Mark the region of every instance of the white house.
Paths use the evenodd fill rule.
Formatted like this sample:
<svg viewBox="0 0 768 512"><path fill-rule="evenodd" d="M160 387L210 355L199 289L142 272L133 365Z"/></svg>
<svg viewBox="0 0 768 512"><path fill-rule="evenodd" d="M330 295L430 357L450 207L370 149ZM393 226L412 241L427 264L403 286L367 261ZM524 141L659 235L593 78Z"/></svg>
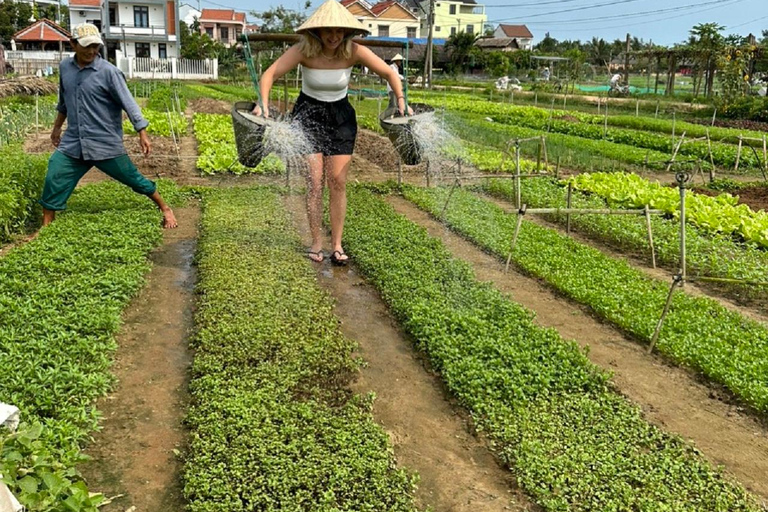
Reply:
<svg viewBox="0 0 768 512"><path fill-rule="evenodd" d="M182 3L179 7L179 14L180 20L190 27L192 26L195 20L199 20L201 16L202 12L194 7L186 3Z"/></svg>
<svg viewBox="0 0 768 512"><path fill-rule="evenodd" d="M417 38L421 19L416 14L402 4L395 0L385 0L372 5L365 0L342 0L341 4L345 7L371 32L371 36L380 37Z"/></svg>
<svg viewBox="0 0 768 512"><path fill-rule="evenodd" d="M532 34L526 25L516 25L500 24L496 29L493 36L494 38L503 39L515 39L519 49L527 50L531 50L533 45L533 36Z"/></svg>
<svg viewBox="0 0 768 512"><path fill-rule="evenodd" d="M113 58L118 51L125 57L154 58L170 58L179 56L179 14L178 3L174 0L132 0L128 1L90 0L70 0L70 19L71 27L86 21L100 27L109 56Z"/></svg>

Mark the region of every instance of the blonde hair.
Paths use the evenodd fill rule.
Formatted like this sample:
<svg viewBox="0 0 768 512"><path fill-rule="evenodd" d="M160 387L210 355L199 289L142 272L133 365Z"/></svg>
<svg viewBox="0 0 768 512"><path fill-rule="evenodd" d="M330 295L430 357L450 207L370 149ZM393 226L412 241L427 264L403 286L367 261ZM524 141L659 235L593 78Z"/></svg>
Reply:
<svg viewBox="0 0 768 512"><path fill-rule="evenodd" d="M313 58L321 54L323 46L320 37L313 30L309 30L304 33L300 34L300 40L298 44L298 48L303 57L309 59ZM347 60L352 57L352 38L355 34L348 32L345 36L344 41L337 48L334 53L333 58Z"/></svg>

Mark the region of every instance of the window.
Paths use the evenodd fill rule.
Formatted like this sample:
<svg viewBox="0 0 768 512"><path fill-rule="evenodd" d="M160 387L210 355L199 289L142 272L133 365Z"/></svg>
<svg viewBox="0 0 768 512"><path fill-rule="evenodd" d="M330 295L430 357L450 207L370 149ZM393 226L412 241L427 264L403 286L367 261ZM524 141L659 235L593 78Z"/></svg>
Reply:
<svg viewBox="0 0 768 512"><path fill-rule="evenodd" d="M147 28L149 27L149 21L148 6L134 6L134 27Z"/></svg>
<svg viewBox="0 0 768 512"><path fill-rule="evenodd" d="M228 41L229 39L229 28L227 27L220 27L220 39L223 41Z"/></svg>
<svg viewBox="0 0 768 512"><path fill-rule="evenodd" d="M456 33L456 27L451 27L451 36L454 36Z"/></svg>
<svg viewBox="0 0 768 512"><path fill-rule="evenodd" d="M150 58L151 54L150 53L150 43L135 42L136 56L138 58Z"/></svg>
<svg viewBox="0 0 768 512"><path fill-rule="evenodd" d="M472 24L468 24L467 26L466 24L466 33L471 34L475 33L474 32L474 27Z"/></svg>
<svg viewBox="0 0 768 512"><path fill-rule="evenodd" d="M407 38L416 38L416 28L414 27L407 27Z"/></svg>
<svg viewBox="0 0 768 512"><path fill-rule="evenodd" d="M435 26L434 31L436 32L440 32L441 28L440 26Z"/></svg>
<svg viewBox="0 0 768 512"><path fill-rule="evenodd" d="M213 27L206 27L205 30L206 34L211 38L213 38Z"/></svg>
<svg viewBox="0 0 768 512"><path fill-rule="evenodd" d="M389 26L387 25L379 25L378 28L378 36L381 37L389 37Z"/></svg>
<svg viewBox="0 0 768 512"><path fill-rule="evenodd" d="M167 45L164 43L159 43L158 46L158 58L162 59L166 59L167 57Z"/></svg>
<svg viewBox="0 0 768 512"><path fill-rule="evenodd" d="M118 25L117 24L117 20L116 7L112 4L109 8L109 22L110 26Z"/></svg>
<svg viewBox="0 0 768 512"><path fill-rule="evenodd" d="M456 6L455 4L451 4L450 6L449 4L449 14L451 15L455 15L456 13Z"/></svg>

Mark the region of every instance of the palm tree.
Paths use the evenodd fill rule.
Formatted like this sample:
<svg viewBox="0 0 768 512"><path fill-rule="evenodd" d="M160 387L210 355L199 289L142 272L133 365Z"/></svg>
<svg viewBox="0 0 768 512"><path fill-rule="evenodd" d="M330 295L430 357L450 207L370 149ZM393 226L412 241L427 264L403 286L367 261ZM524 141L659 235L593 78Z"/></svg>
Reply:
<svg viewBox="0 0 768 512"><path fill-rule="evenodd" d="M449 37L445 44L445 50L450 54L451 68L454 72L466 72L469 66L470 62L469 58L477 38L476 34L461 31Z"/></svg>

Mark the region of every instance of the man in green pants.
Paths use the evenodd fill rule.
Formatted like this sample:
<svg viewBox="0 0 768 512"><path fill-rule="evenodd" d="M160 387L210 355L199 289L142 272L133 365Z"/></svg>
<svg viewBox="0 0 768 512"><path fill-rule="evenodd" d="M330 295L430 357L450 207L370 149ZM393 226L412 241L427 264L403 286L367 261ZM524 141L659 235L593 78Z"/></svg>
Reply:
<svg viewBox="0 0 768 512"><path fill-rule="evenodd" d="M163 215L163 228L177 228L177 221L173 212L156 190L156 185L141 174L128 156L123 143L122 112L125 111L139 136L142 152L147 156L152 149L146 130L148 123L129 91L123 73L99 55L103 42L96 26L86 23L74 27L71 41L75 55L62 61L60 65L60 82L58 114L50 137L56 149L50 158L42 196L39 202L43 208L43 226L50 224L58 211L64 210L68 200L78 182L91 168L95 167L141 194L146 195L156 203ZM68 126L62 137L62 127L66 119Z"/></svg>

